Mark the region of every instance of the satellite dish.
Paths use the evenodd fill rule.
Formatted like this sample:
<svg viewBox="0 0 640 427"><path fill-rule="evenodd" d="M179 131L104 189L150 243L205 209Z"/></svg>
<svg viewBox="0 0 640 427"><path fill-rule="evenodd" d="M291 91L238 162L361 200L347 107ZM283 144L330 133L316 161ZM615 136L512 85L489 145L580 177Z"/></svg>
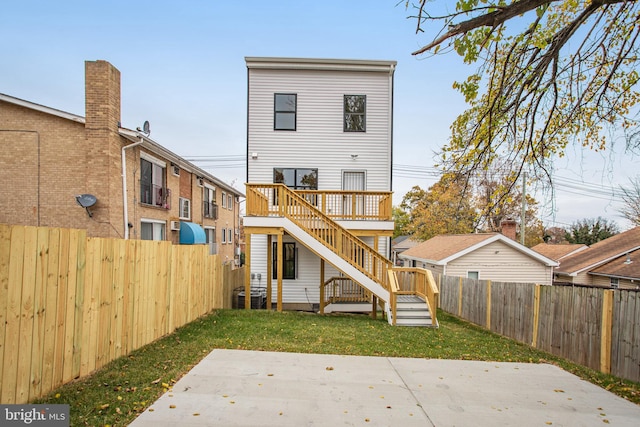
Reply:
<svg viewBox="0 0 640 427"><path fill-rule="evenodd" d="M89 217L92 217L92 213L90 212L89 208L95 205L97 201L97 199L94 195L90 194L83 194L76 196L76 200L79 205L84 208L85 208Z"/></svg>
<svg viewBox="0 0 640 427"><path fill-rule="evenodd" d="M143 124L143 132L147 134L148 136L150 133L150 126L149 121L145 121Z"/></svg>
<svg viewBox="0 0 640 427"><path fill-rule="evenodd" d="M81 207L87 208L93 206L97 202L97 198L94 195L90 194L84 194L76 196L76 200Z"/></svg>

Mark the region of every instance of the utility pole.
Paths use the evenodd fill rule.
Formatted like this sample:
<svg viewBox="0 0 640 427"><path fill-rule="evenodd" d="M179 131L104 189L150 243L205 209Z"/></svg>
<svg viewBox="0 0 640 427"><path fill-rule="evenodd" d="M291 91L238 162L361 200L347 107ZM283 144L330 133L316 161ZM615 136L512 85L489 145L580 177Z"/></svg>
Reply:
<svg viewBox="0 0 640 427"><path fill-rule="evenodd" d="M521 223L521 237L520 235L521 244L524 245L525 243L525 227L526 205L526 172L522 172L522 200Z"/></svg>

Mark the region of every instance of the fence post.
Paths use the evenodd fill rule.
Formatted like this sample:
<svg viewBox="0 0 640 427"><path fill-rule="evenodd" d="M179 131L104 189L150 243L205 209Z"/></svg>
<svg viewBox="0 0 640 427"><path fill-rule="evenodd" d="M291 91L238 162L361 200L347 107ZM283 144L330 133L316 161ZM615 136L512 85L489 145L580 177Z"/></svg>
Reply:
<svg viewBox="0 0 640 427"><path fill-rule="evenodd" d="M491 331L491 281L489 280L487 281L486 294L486 328Z"/></svg>
<svg viewBox="0 0 640 427"><path fill-rule="evenodd" d="M539 321L540 299L541 285L536 283L534 290L534 297L533 318L533 322L532 341L531 346L535 348L537 345L537 341L539 329Z"/></svg>
<svg viewBox="0 0 640 427"><path fill-rule="evenodd" d="M462 315L462 299L463 279L461 276L459 279L459 286L458 305L458 316L461 317Z"/></svg>
<svg viewBox="0 0 640 427"><path fill-rule="evenodd" d="M609 374L611 370L611 347L612 333L613 311L613 302L614 290L605 290L603 294L602 319L601 332L600 368L601 372Z"/></svg>

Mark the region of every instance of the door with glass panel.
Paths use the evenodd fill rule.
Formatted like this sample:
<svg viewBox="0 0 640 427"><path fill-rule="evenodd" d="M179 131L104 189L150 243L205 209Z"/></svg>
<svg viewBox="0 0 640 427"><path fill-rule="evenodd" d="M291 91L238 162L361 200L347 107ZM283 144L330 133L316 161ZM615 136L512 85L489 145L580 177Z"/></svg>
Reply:
<svg viewBox="0 0 640 427"><path fill-rule="evenodd" d="M346 218L350 217L354 219L358 216L364 215L364 195L360 194L351 194L345 193L343 196L343 213ZM346 192L357 192L365 190L365 171L343 171L342 190Z"/></svg>

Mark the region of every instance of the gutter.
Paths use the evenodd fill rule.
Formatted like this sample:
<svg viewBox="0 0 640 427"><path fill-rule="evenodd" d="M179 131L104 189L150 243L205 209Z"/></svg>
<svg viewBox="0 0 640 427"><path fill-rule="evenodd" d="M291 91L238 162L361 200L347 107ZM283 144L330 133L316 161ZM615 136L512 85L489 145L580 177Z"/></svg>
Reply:
<svg viewBox="0 0 640 427"><path fill-rule="evenodd" d="M139 141L129 145L123 146L121 150L122 170L123 199L123 210L124 232L124 239L129 240L128 211L127 190L126 167L126 155L125 150L141 145L144 141L144 137L140 135L140 139Z"/></svg>

